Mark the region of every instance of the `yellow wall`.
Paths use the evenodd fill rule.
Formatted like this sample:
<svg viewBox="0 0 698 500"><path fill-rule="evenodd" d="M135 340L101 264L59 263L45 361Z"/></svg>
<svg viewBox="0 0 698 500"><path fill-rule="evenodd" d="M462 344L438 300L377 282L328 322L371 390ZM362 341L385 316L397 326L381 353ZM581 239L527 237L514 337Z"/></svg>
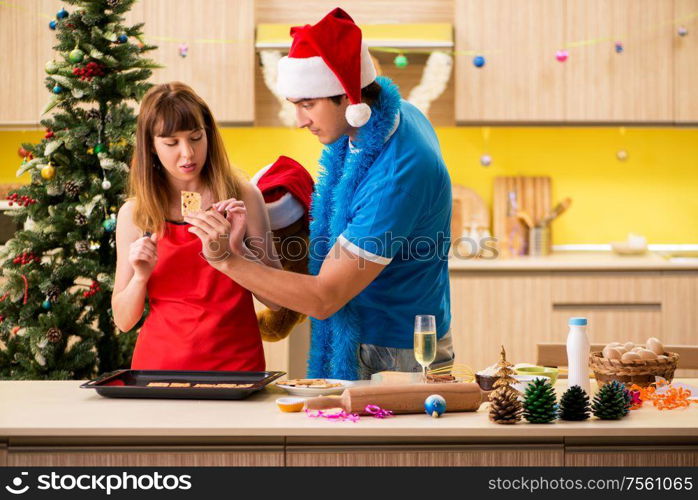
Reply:
<svg viewBox="0 0 698 500"><path fill-rule="evenodd" d="M478 127L444 127L437 130L445 159L454 182L474 188L489 204L492 196L492 178L501 175L547 175L553 178L553 201L568 196L573 197L573 206L553 226L554 244L603 243L625 239L628 232L644 234L650 243L698 243L698 130L666 128L532 128L508 127L483 129ZM321 146L311 134L303 129L259 128L224 128L223 134L231 161L250 175L282 154L295 158L315 174ZM43 133L4 131L0 133L0 183L17 182L14 174L21 161L15 152L21 143L38 141ZM484 153L490 154L494 162L487 168L480 166L479 158ZM628 151L628 160L617 161L616 152L621 149Z"/></svg>

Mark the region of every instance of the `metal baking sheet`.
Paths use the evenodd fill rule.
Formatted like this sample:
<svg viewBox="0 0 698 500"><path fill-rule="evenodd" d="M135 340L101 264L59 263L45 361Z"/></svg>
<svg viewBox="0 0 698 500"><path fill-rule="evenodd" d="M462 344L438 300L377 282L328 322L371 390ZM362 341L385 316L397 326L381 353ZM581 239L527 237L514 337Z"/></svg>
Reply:
<svg viewBox="0 0 698 500"><path fill-rule="evenodd" d="M254 372L232 371L180 371L158 370L136 370L124 369L104 374L81 385L80 388L95 389L100 396L116 398L154 398L177 399L225 399L236 400L243 399L253 393L263 389L266 385L284 375L286 372L276 371ZM224 384L254 384L247 388L232 388L216 387L212 388L194 387L194 384ZM192 387L159 387L148 386L150 382L191 383Z"/></svg>

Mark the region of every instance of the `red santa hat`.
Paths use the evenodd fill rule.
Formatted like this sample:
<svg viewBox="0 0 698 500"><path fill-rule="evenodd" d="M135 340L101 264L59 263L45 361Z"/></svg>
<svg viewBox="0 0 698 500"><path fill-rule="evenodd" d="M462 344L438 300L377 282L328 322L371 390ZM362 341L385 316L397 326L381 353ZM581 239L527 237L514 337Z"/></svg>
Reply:
<svg viewBox="0 0 698 500"><path fill-rule="evenodd" d="M310 208L311 198L314 187L314 181L308 172L301 164L286 156L281 156L272 164L268 165L256 173L250 181L259 188L263 195L269 216L272 230L276 230L289 226L304 216L307 221Z"/></svg>
<svg viewBox="0 0 698 500"><path fill-rule="evenodd" d="M350 103L346 110L346 120L352 127L362 127L371 117L371 108L361 101L361 90L375 80L376 72L366 44L362 42L362 32L349 15L340 8L336 8L315 25L291 28L292 44L288 55L279 61L278 68L277 90L284 97L294 99L327 97L346 94Z"/></svg>

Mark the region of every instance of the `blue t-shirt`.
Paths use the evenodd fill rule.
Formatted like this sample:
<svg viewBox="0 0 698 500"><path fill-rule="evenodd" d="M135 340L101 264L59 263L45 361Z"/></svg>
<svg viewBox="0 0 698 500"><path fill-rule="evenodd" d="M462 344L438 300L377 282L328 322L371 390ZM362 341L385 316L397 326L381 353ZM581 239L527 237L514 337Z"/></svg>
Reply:
<svg viewBox="0 0 698 500"><path fill-rule="evenodd" d="M402 100L398 126L357 188L350 209L350 222L338 240L343 247L363 258L386 266L373 282L352 300L361 324L360 343L401 348L413 348L414 317L418 314L431 314L436 317L437 337L445 336L450 326L450 292L448 266L452 196L450 178L442 157L437 137L429 121L419 110Z"/></svg>

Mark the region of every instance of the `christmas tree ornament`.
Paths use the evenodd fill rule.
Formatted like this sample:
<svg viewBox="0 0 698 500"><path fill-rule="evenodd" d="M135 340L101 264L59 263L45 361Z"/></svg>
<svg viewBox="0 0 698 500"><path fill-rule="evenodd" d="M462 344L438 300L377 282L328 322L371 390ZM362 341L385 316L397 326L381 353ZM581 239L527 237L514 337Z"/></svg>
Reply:
<svg viewBox="0 0 698 500"><path fill-rule="evenodd" d="M620 419L628 414L631 404L632 399L622 383L614 381L601 387L595 396L592 405L593 414L598 418L604 420L616 420Z"/></svg>
<svg viewBox="0 0 698 500"><path fill-rule="evenodd" d="M563 395L560 402L559 417L561 420L572 421L581 421L589 418L591 409L587 393L579 385L574 385L567 390Z"/></svg>
<svg viewBox="0 0 698 500"><path fill-rule="evenodd" d="M63 337L61 330L55 327L50 327L46 333L46 339L50 342L55 344L56 343L60 342L60 341Z"/></svg>
<svg viewBox="0 0 698 500"><path fill-rule="evenodd" d="M94 152L97 154L101 153L106 151L106 145L102 143L97 143L94 147Z"/></svg>
<svg viewBox="0 0 698 500"><path fill-rule="evenodd" d="M680 37L684 37L688 35L688 31L686 27L682 26L678 28L677 32Z"/></svg>
<svg viewBox="0 0 698 500"><path fill-rule="evenodd" d="M55 30L57 26L57 21L55 20L51 20L49 23L49 27L51 30Z"/></svg>
<svg viewBox="0 0 698 500"><path fill-rule="evenodd" d="M115 214L111 214L109 218L104 220L102 224L103 228L108 232L113 232L116 228L116 216Z"/></svg>
<svg viewBox="0 0 698 500"><path fill-rule="evenodd" d="M18 157L19 156L22 158L26 158L30 153L25 148L21 147L17 150Z"/></svg>
<svg viewBox="0 0 698 500"><path fill-rule="evenodd" d="M404 68L408 65L408 61L407 57L403 54L398 54L394 59L394 65L398 68Z"/></svg>
<svg viewBox="0 0 698 500"><path fill-rule="evenodd" d="M60 85L55 85L52 90L54 94L58 94L62 93L63 89Z"/></svg>
<svg viewBox="0 0 698 500"><path fill-rule="evenodd" d="M45 72L48 74L54 74L58 72L59 71L59 67L57 63L55 61L51 60L52 61L48 61L45 65Z"/></svg>
<svg viewBox="0 0 698 500"><path fill-rule="evenodd" d="M112 213L116 213L117 211L117 207L115 206L111 206L109 210Z"/></svg>
<svg viewBox="0 0 698 500"><path fill-rule="evenodd" d="M480 157L480 162L481 166L485 167L489 167L492 162L492 158L489 154L485 154Z"/></svg>
<svg viewBox="0 0 698 500"><path fill-rule="evenodd" d="M46 295L48 300L53 303L57 302L59 296L61 292L60 288L56 285L51 285L47 288L46 292Z"/></svg>
<svg viewBox="0 0 698 500"><path fill-rule="evenodd" d="M617 151L616 156L618 160L619 161L623 162L627 160L628 158L628 154L626 150L622 149Z"/></svg>
<svg viewBox="0 0 698 500"><path fill-rule="evenodd" d="M569 55L567 50L560 50L556 52L556 60L559 62L564 62L568 59L568 55Z"/></svg>
<svg viewBox="0 0 698 500"><path fill-rule="evenodd" d="M78 254L83 254L87 253L90 249L89 243L84 240L82 240L75 243L75 249Z"/></svg>
<svg viewBox="0 0 698 500"><path fill-rule="evenodd" d="M64 191L68 196L73 197L77 196L80 192L80 190L81 186L79 182L72 180L67 182L66 182L64 186Z"/></svg>
<svg viewBox="0 0 698 500"><path fill-rule="evenodd" d="M521 418L522 406L519 400L520 393L511 386L517 381L513 378L514 370L512 364L506 360L505 348L501 346L500 360L497 365L498 369L495 375L497 377L493 385L495 390L489 395L490 406L489 417L491 421L500 424L516 424Z"/></svg>
<svg viewBox="0 0 698 500"><path fill-rule="evenodd" d="M485 57L480 55L473 57L473 65L478 68L479 68L483 67L486 63Z"/></svg>
<svg viewBox="0 0 698 500"><path fill-rule="evenodd" d="M86 224L87 222L87 217L83 214L79 213L75 215L74 220L75 224L78 226L82 226Z"/></svg>
<svg viewBox="0 0 698 500"><path fill-rule="evenodd" d="M44 179L49 180L53 179L55 177L56 171L55 167L53 166L51 162L48 163L48 164L41 169L41 175Z"/></svg>
<svg viewBox="0 0 698 500"><path fill-rule="evenodd" d="M525 392L523 405L524 411L523 415L526 420L531 423L551 423L557 416L558 410L555 392L548 379L539 377L534 379L527 387Z"/></svg>
<svg viewBox="0 0 698 500"><path fill-rule="evenodd" d="M127 43L128 39L127 35L123 34L118 36L117 41L119 44L123 44Z"/></svg>
<svg viewBox="0 0 698 500"><path fill-rule="evenodd" d="M42 308L45 310L50 310L51 308L51 302L47 299L42 302Z"/></svg>
<svg viewBox="0 0 698 500"><path fill-rule="evenodd" d="M179 45L179 49L178 47L180 57L184 58L187 57L189 48L187 44L185 43L183 43Z"/></svg>
<svg viewBox="0 0 698 500"><path fill-rule="evenodd" d="M83 61L85 55L83 51L78 48L73 49L69 54L69 58L70 62L75 64L79 63Z"/></svg>
<svg viewBox="0 0 698 500"><path fill-rule="evenodd" d="M100 111L94 108L92 109L91 109L86 113L86 117L89 119L94 120L99 120L101 117Z"/></svg>
<svg viewBox="0 0 698 500"><path fill-rule="evenodd" d="M55 135L55 134L52 130L48 129L47 128L45 134L44 138L46 139L50 139L54 137Z"/></svg>
<svg viewBox="0 0 698 500"><path fill-rule="evenodd" d="M106 179L105 178L102 182L101 186L104 191L109 190L111 187L112 186L110 181Z"/></svg>
<svg viewBox="0 0 698 500"><path fill-rule="evenodd" d="M66 8L61 8L61 10L57 12L56 17L59 21L60 20L67 18L69 15L69 13L64 9Z"/></svg>
<svg viewBox="0 0 698 500"><path fill-rule="evenodd" d="M435 394L427 397L424 402L425 412L435 418L440 417L446 410L446 401L444 397L440 395Z"/></svg>
<svg viewBox="0 0 698 500"><path fill-rule="evenodd" d="M92 251L95 251L100 249L101 247L100 243L96 241L90 241L89 244L88 249Z"/></svg>
<svg viewBox="0 0 698 500"><path fill-rule="evenodd" d="M110 8L114 9L113 8L119 5L120 1L121 0L107 0L107 4Z"/></svg>
<svg viewBox="0 0 698 500"><path fill-rule="evenodd" d="M619 54L623 52L624 50L623 42L617 41L615 43L615 52Z"/></svg>

